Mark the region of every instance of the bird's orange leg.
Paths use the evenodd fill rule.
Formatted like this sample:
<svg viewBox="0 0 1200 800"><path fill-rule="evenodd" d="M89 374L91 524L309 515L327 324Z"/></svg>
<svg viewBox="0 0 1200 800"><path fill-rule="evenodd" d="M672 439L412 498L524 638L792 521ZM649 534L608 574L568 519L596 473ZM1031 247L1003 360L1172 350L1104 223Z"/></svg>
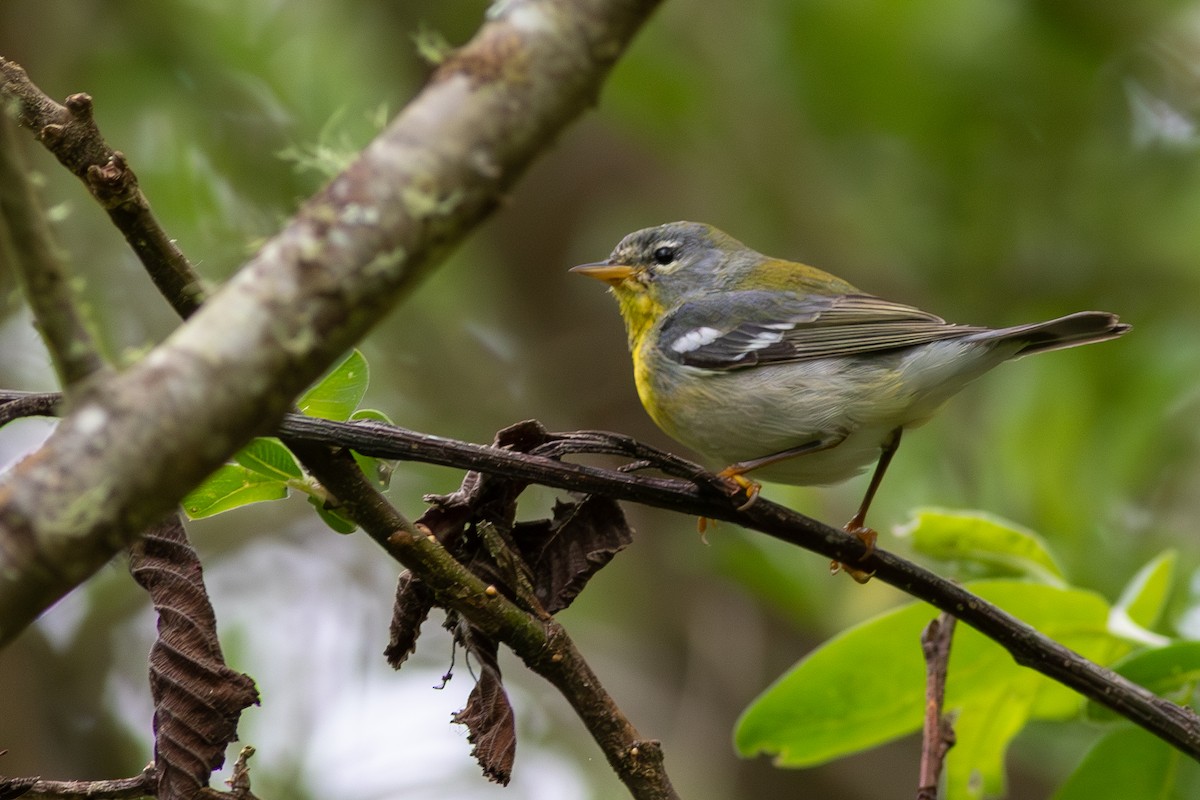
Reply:
<svg viewBox="0 0 1200 800"><path fill-rule="evenodd" d="M835 446L845 439L845 435L841 434L834 437L811 441L797 447L781 451L758 458L735 463L720 471L717 476L728 484L730 497L744 490L747 500L736 510L743 511L751 507L756 501L761 490L761 484L746 476L745 473L775 463L795 457L831 448ZM702 534L707 530L708 518L700 517L698 521L698 530Z"/></svg>
<svg viewBox="0 0 1200 800"><path fill-rule="evenodd" d="M896 428L882 444L880 457L859 508L855 514L846 524L843 529L863 542L866 548L861 560L865 560L873 554L878 535L876 531L865 525L866 515L893 456L899 445L902 429ZM843 570L858 583L866 583L873 574L834 560L829 567L834 574Z"/></svg>

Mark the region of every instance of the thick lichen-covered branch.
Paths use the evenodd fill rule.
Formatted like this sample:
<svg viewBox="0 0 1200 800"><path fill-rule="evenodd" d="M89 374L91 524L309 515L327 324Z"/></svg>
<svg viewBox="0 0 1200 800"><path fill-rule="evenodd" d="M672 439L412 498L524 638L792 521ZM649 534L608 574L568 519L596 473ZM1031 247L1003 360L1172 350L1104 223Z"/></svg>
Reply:
<svg viewBox="0 0 1200 800"><path fill-rule="evenodd" d="M432 266L499 202L501 196L542 148L596 96L606 72L656 4L656 0L529 0L498 5L474 39L447 59L420 93L350 167L303 205L296 215L241 271L159 347L119 375L93 382L42 448L3 477L0 492L0 645L8 641L53 601L90 575L254 434L271 428L296 395L389 309L418 274Z"/></svg>

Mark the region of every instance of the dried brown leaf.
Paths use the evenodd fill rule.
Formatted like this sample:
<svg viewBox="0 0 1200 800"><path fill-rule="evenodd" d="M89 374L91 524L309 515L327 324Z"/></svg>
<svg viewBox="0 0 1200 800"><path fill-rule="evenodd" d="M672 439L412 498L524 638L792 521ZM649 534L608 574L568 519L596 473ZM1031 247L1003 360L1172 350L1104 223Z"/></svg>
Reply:
<svg viewBox="0 0 1200 800"><path fill-rule="evenodd" d="M580 502L556 502L553 519L516 524L513 535L525 559L532 567L535 592L546 611L552 614L567 607L595 573L632 542L633 532L617 502L609 498L597 496L587 496Z"/></svg>
<svg viewBox="0 0 1200 800"><path fill-rule="evenodd" d="M468 727L468 740L473 746L473 753L488 780L507 786L511 777L517 741L514 711L503 687L501 674L496 657L498 645L473 632L469 637L468 648L479 664L480 674L464 708L453 716L454 722Z"/></svg>
<svg viewBox="0 0 1200 800"><path fill-rule="evenodd" d="M406 571L399 576L389 634L389 643L383 652L388 662L394 669L399 669L403 663L415 650L420 628L434 605L433 593L429 589L427 585L409 571Z"/></svg>
<svg viewBox="0 0 1200 800"><path fill-rule="evenodd" d="M150 687L154 702L155 760L158 778L157 800L189 799L207 785L212 772L223 764L226 746L235 739L241 710L259 701L253 679L226 666L217 637L215 617L204 586L201 565L176 515L150 529L130 550L130 569L136 581L148 591L158 615L158 637L150 652Z"/></svg>
<svg viewBox="0 0 1200 800"><path fill-rule="evenodd" d="M485 520L506 528L510 527L516 511L516 499L528 484L503 477L471 471L466 474L459 490L447 495L428 495L424 498L431 506L418 521L430 529L443 544L447 544L451 537L470 521ZM546 441L548 435L542 425L535 421L523 421L497 432L492 446L527 453Z"/></svg>

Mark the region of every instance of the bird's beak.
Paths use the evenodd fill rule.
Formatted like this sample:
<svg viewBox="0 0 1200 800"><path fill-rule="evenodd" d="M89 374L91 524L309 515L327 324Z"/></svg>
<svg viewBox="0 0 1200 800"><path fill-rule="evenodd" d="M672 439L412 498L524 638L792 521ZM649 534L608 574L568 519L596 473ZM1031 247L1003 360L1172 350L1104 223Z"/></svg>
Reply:
<svg viewBox="0 0 1200 800"><path fill-rule="evenodd" d="M632 276L635 272L635 268L627 265L613 264L606 262L596 262L573 267L568 271L603 281L611 286L616 286Z"/></svg>

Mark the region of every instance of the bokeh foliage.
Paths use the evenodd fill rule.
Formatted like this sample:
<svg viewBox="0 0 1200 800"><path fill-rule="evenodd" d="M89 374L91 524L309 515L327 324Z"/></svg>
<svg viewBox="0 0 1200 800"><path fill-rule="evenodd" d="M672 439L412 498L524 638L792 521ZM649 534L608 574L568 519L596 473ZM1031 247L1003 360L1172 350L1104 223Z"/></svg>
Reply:
<svg viewBox="0 0 1200 800"><path fill-rule="evenodd" d="M1118 312L1135 330L1120 341L1019 362L979 381L902 447L872 513L886 546L904 547L885 531L922 505L982 508L1044 533L1073 581L1113 599L1136 567L1167 547L1177 547L1183 576L1198 564L1193 521L1200 512L1200 145L1200 5L1195 2L1003 2L999 0L763 0L738 4L669 0L616 70L598 105L515 187L509 203L362 344L373 371L368 402L405 426L482 442L515 420L536 416L553 429L610 428L669 446L637 406L617 312L595 285L565 275L566 266L603 257L624 232L677 218L709 221L764 252L814 262L866 289L965 322L1002 326L1093 307ZM223 280L323 177L320 168L368 141L383 108L395 112L428 74L415 40L463 42L480 23L487 4L473 0L278 3L9 0L0 5L0 48L55 97L87 90L111 144L127 153L163 222L210 280ZM664 740L675 785L691 797L782 797L803 783L814 796L884 797L917 773L911 741L804 775L734 758L729 735L740 708L819 640L902 599L884 587L829 578L821 560L723 526L700 546L690 519L632 508L638 541L595 580L564 619L642 732ZM262 785L297 796L321 792L304 763L324 764L318 743L335 693L305 695L313 686L338 686L347 675L255 671L273 656L256 651L265 621L252 596L267 583L329 618L365 676L383 640L374 613L358 612L364 594L386 614L391 568L370 545L327 535L299 502L191 526L218 579L214 597L233 660L263 682L265 708L243 730L249 740L287 742L261 752ZM0 660L0 685L23 687L26 703L6 691L0 725L6 772L117 774L141 769L147 732L128 711L141 669L128 637L145 635L144 601L119 569L110 572ZM29 150L103 339L116 357L131 357L177 324L116 234L69 177L31 143ZM561 702L533 678L517 702L527 727L509 797L540 797L536 763L561 779L553 796L610 796L617 790ZM1013 794L1059 781L1095 734L1027 731L1013 747ZM48 389L49 369L3 273L0 384ZM862 484L830 489L766 488L769 495L836 524L852 512ZM408 466L395 475L391 497L415 515L422 493L451 490L460 477L446 470ZM293 566L239 581L235 576L272 535ZM1200 626L1185 579L1164 625L1195 636ZM460 797L482 789L461 743L461 764L444 769ZM35 754L15 752L19 741L45 741ZM411 769L380 755L382 774ZM269 715L286 703L295 706L284 724ZM448 777L425 787L445 797ZM305 555L330 567L306 571ZM369 796L358 784L338 796ZM431 675L446 666L428 655Z"/></svg>

